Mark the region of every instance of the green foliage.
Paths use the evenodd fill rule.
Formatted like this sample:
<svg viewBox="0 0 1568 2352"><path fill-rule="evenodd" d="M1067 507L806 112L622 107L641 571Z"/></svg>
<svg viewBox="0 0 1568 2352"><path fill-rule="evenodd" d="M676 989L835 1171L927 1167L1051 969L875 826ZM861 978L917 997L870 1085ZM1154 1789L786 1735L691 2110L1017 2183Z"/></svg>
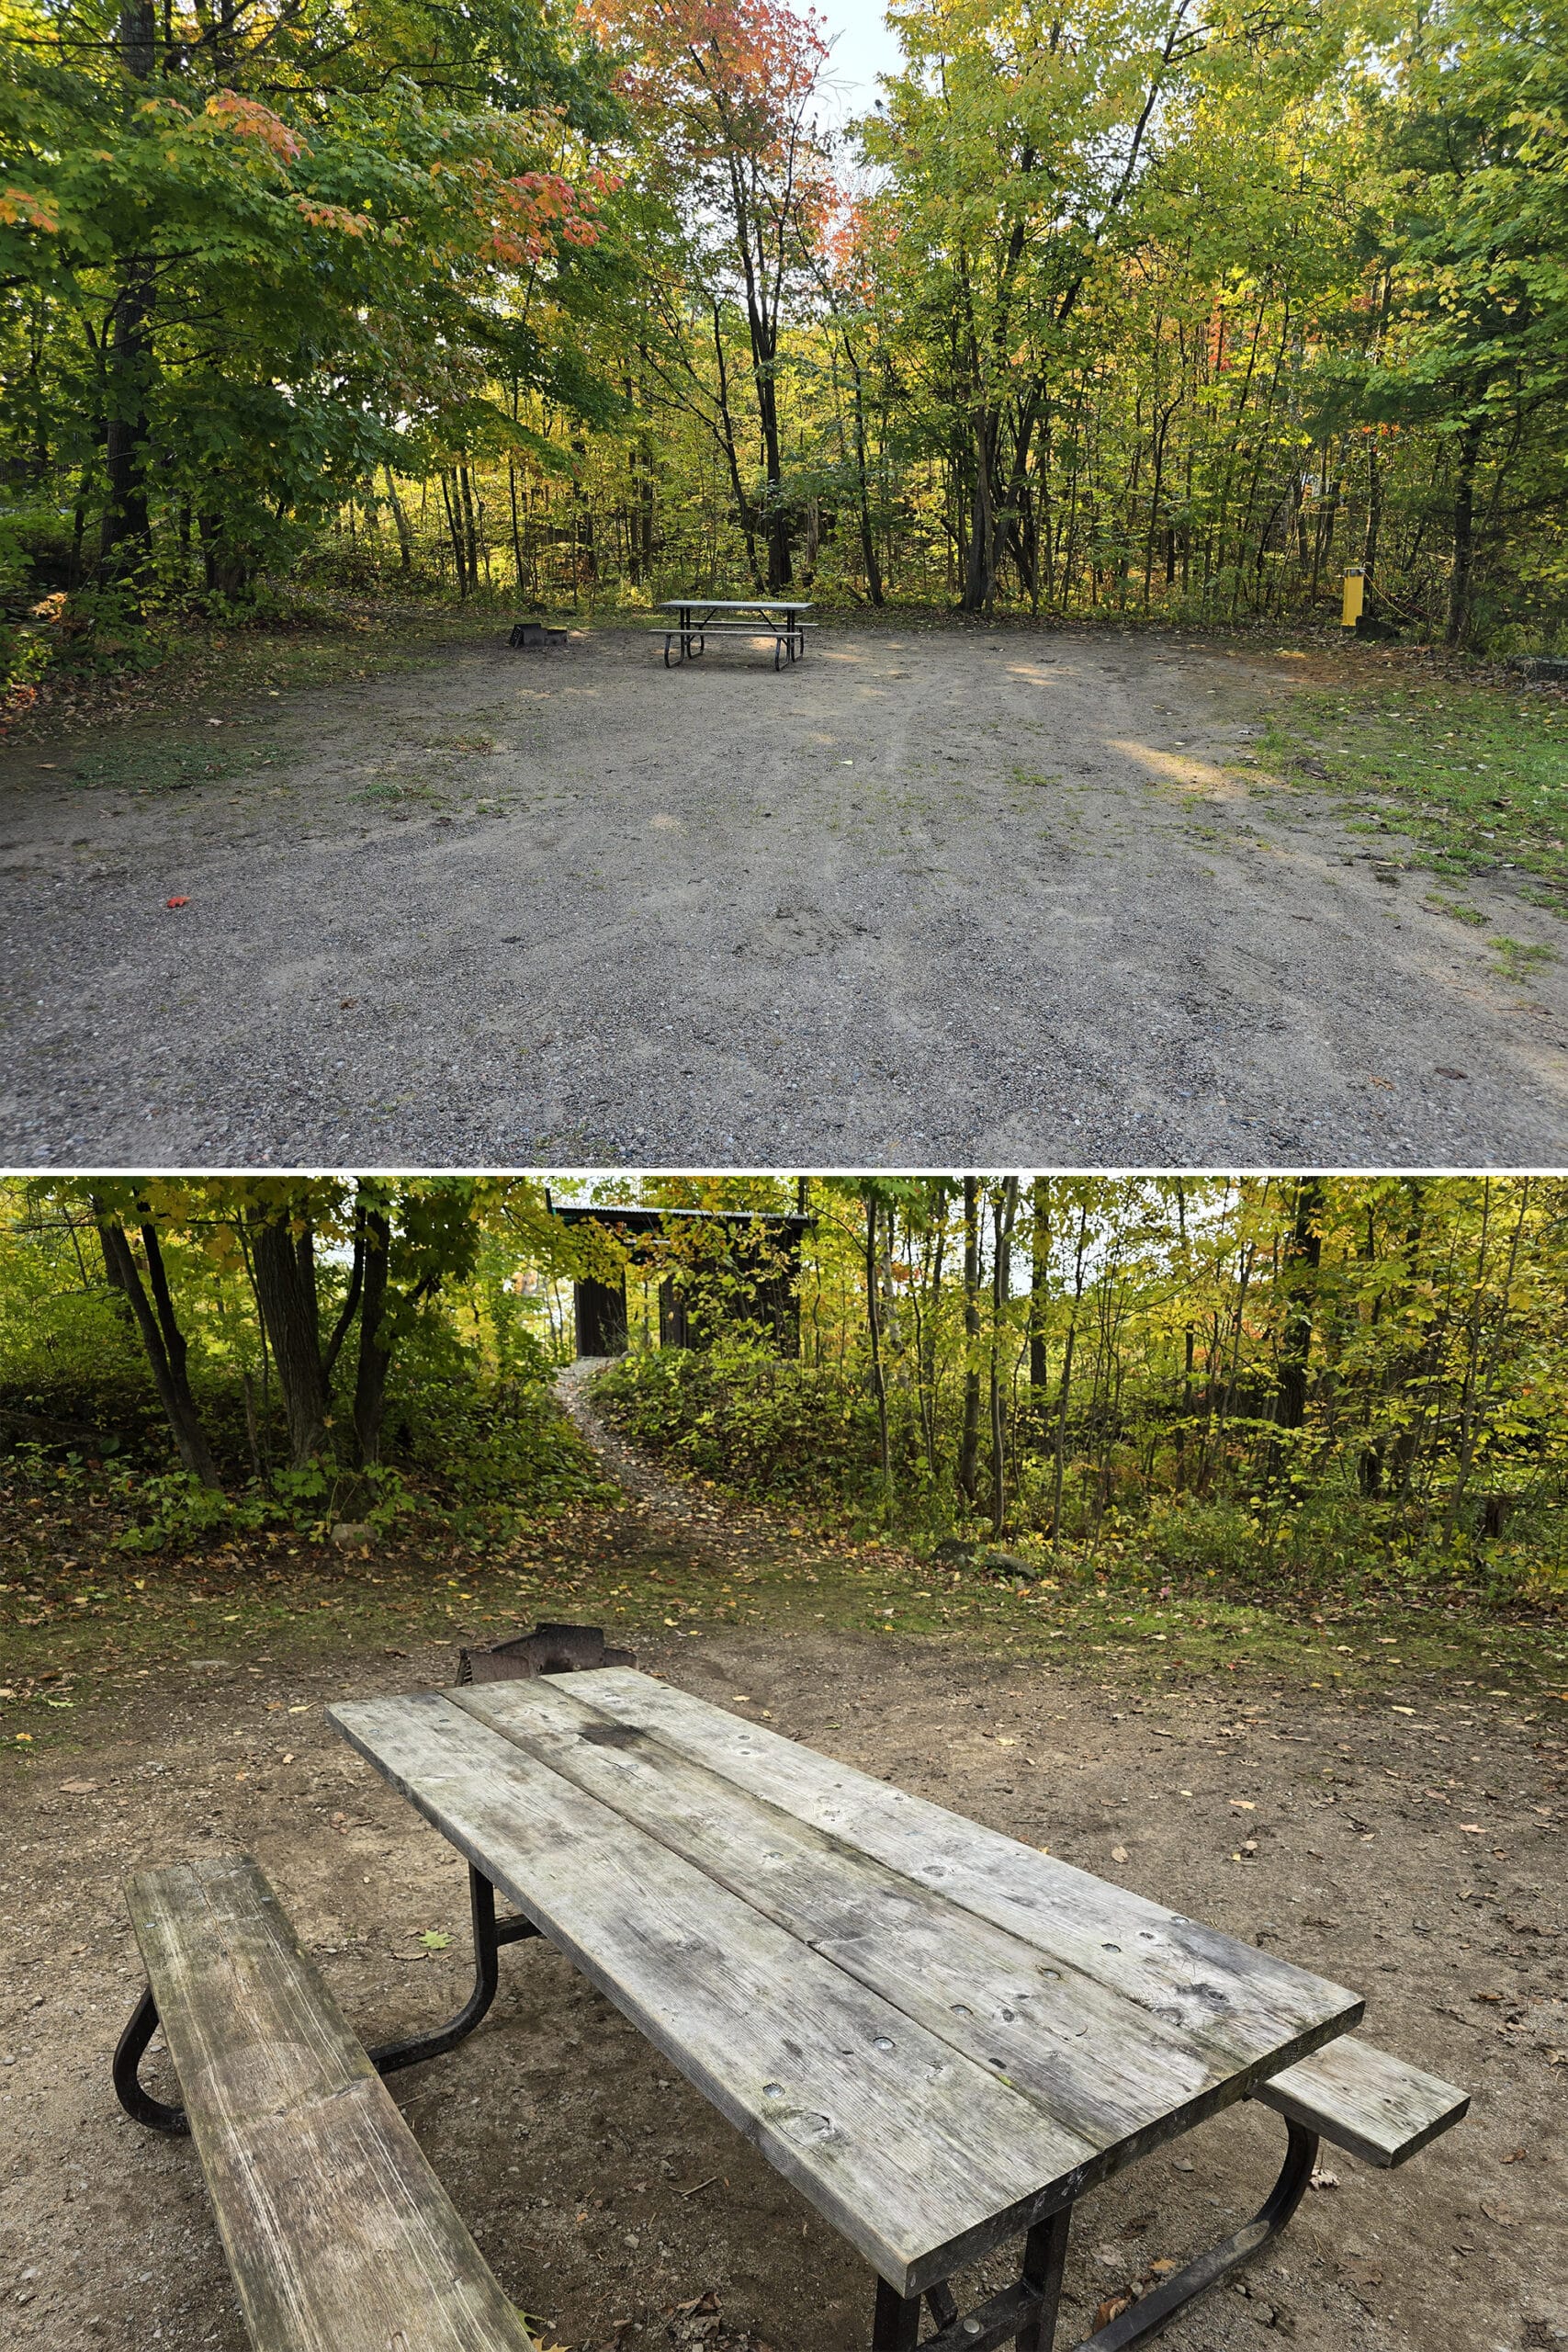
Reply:
<svg viewBox="0 0 1568 2352"><path fill-rule="evenodd" d="M254 1479L234 1492L214 1489L184 1470L146 1477L121 1475L115 1490L133 1502L139 1517L116 1538L118 1547L135 1554L178 1552L215 1541L253 1535L267 1530L284 1530L321 1542L346 1515L383 1534L419 1510L417 1498L396 1471L382 1466L351 1475L314 1461L301 1469L275 1469L265 1484Z"/></svg>
<svg viewBox="0 0 1568 2352"><path fill-rule="evenodd" d="M498 1514L535 1517L604 1490L594 1459L549 1392L550 1367L538 1337L525 1328L502 1329L495 1368L483 1368L449 1322L428 1317L399 1358L387 1405L392 1454L423 1492L446 1494L458 1527L487 1522Z"/></svg>
<svg viewBox="0 0 1568 2352"><path fill-rule="evenodd" d="M953 1178L819 1181L799 1363L727 1339L705 1351L636 1351L602 1376L596 1392L634 1437L704 1478L931 1537L954 1532L1024 1556L1031 1575L1094 1576L1299 1604L1373 1595L1561 1607L1568 1598L1568 1194L1555 1178L1073 1179L1037 1179L1019 1204L1006 1280L996 1282L1006 1186L975 1179L974 1263L965 1272L964 1205ZM886 1485L872 1376L864 1209L868 1192L878 1208L874 1277L889 1426Z"/></svg>
<svg viewBox="0 0 1568 2352"><path fill-rule="evenodd" d="M515 1184L503 1194L475 1180L254 1178L9 1183L0 1191L0 1442L51 1450L67 1462L119 1462L114 1490L137 1510L125 1547L151 1551L284 1527L318 1537L343 1519L384 1527L412 1511L462 1528L527 1520L602 1490L592 1458L549 1394L550 1354L536 1315L512 1288L518 1241L541 1223L534 1187ZM385 1398L368 1453L357 1415L366 1366L341 1356L313 1449L300 1459L276 1361L265 1346L254 1281L258 1218L281 1217L312 1240L316 1314L322 1331L355 1329L354 1254L368 1215L386 1217L389 1246L370 1371L385 1362ZM98 1217L127 1233L138 1280L152 1282L151 1234L184 1346L191 1419L207 1442L213 1476L186 1453L183 1469L168 1463L177 1431L160 1408L128 1297L107 1281Z"/></svg>
<svg viewBox="0 0 1568 2352"><path fill-rule="evenodd" d="M765 1347L739 1338L699 1351L674 1350L629 1353L598 1377L593 1393L637 1442L671 1454L692 1474L719 1480L747 1495L826 1505L871 1495L875 1480L876 1421L872 1400L829 1370L784 1360Z"/></svg>
<svg viewBox="0 0 1568 2352"><path fill-rule="evenodd" d="M53 545L36 548L33 568L69 594L67 622L90 619L82 593L96 578L125 591L137 611L197 593L222 616L267 571L285 572L346 495L388 461L526 443L527 432L492 391L490 369L561 397L574 256L591 250L609 183L590 152L618 117L592 51L526 0L491 0L457 17L371 5L345 47L339 13L312 0L283 17L253 15L209 39L146 6L79 10L67 28L51 9L10 0L0 77L0 276L6 289L7 471L61 519Z"/></svg>

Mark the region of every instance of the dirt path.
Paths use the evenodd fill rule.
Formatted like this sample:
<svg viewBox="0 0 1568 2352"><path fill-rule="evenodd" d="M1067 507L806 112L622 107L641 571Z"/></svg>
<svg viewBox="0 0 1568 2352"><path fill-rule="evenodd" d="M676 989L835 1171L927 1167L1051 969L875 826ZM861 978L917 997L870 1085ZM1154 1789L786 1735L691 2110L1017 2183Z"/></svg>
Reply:
<svg viewBox="0 0 1568 2352"><path fill-rule="evenodd" d="M1172 2352L1246 2352L1271 2330L1311 2352L1527 2352L1568 2342L1568 2288L1560 2256L1565 2158L1561 2069L1568 2061L1562 1831L1568 1750L1516 1711L1433 1691L1411 1710L1201 1680L1149 1693L935 1642L709 1627L637 1640L641 1663L695 1692L1364 1990L1370 2035L1472 2089L1472 2118L1401 2173L1377 2176L1329 2151L1325 2177L1272 2254L1170 2329ZM77 1753L0 1777L0 1947L7 1954L0 2011L0 2300L8 2347L243 2347L244 2341L191 2150L133 2127L112 2102L107 2063L140 1977L118 1884L134 1864L237 1849L259 1858L362 2034L369 2040L451 2011L464 1992L464 1887L458 1860L329 1732L321 1708L333 1698L450 1680L452 1645L291 1655L279 1638L266 1650L169 1667L76 1720ZM872 2281L801 2199L547 1947L508 1955L493 2016L456 2054L395 2079L419 2138L509 2290L556 2341L612 2352L863 2352ZM1087 2333L1101 2302L1223 2232L1257 2202L1278 2160L1279 2123L1250 2107L1224 2116L1087 2199L1075 2229L1063 2340ZM602 1423L571 1373L562 1395L632 1498L614 1538L623 1572L647 1575L678 1550L739 1562L778 1552L786 1523L671 1485ZM974 2294L1001 2281L999 2262L976 2272ZM426 1952L427 1931L450 1932L450 1951Z"/></svg>
<svg viewBox="0 0 1568 2352"><path fill-rule="evenodd" d="M671 1479L615 1427L589 1396L590 1384L610 1359L577 1357L556 1376L555 1392L563 1408L596 1453L607 1477L627 1497L628 1507L616 1532L617 1545L629 1556L680 1550L694 1559L728 1568L760 1566L803 1549L789 1532L787 1520L761 1505L749 1505L700 1483Z"/></svg>
<svg viewBox="0 0 1568 2352"><path fill-rule="evenodd" d="M1425 907L1387 837L1377 858L1319 801L1250 798L1242 762L1270 695L1288 693L1303 666L1149 636L832 624L793 673L734 652L667 674L645 633L604 628L555 654L519 655L482 642L401 675L212 709L210 776L170 793L173 760L145 730L77 753L32 745L6 755L0 1003L6 1046L0 1151L22 1164L954 1164L981 1158L1060 1165L1520 1163L1561 1159L1568 1137L1568 967L1547 967L1528 991L1490 971L1486 945ZM1510 893L1473 888L1489 921L1527 942L1552 936L1550 920ZM117 774L116 783L73 782L84 763Z"/></svg>

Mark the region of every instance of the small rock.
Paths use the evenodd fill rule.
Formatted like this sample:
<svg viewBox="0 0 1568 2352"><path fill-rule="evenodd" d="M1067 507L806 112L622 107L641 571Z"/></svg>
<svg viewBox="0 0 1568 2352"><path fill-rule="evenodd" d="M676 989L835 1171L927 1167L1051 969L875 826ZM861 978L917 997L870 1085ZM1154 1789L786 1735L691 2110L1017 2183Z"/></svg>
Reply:
<svg viewBox="0 0 1568 2352"><path fill-rule="evenodd" d="M367 1522L340 1522L333 1527L331 1537L333 1544L339 1548L351 1548L368 1545L374 1541L374 1531Z"/></svg>
<svg viewBox="0 0 1568 2352"><path fill-rule="evenodd" d="M980 1565L992 1573L1013 1577L1033 1577L1037 1572L1036 1566L1017 1554L1002 1550L990 1550L985 1554Z"/></svg>

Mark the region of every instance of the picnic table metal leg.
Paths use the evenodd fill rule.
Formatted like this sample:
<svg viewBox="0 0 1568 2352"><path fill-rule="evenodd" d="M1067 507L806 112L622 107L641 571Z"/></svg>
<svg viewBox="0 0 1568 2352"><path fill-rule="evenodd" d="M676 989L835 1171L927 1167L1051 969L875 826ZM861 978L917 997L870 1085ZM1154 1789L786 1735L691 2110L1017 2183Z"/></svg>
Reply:
<svg viewBox="0 0 1568 2352"><path fill-rule="evenodd" d="M469 1865L470 1905L475 1951L475 1984L465 2004L446 2024L427 2032L374 2047L367 2054L382 2075L444 2054L474 2030L491 2007L498 1986L498 1947L539 1934L532 1922L521 1917L497 1922L492 1883ZM188 2125L184 2108L158 2099L140 2083L139 2066L159 2022L151 1989L144 1988L117 2047L112 2070L113 2086L122 2107L138 2123L171 2135L186 2134Z"/></svg>
<svg viewBox="0 0 1568 2352"><path fill-rule="evenodd" d="M113 2061L113 2085L119 2102L132 2119L148 2128L174 2136L187 2134L189 2125L183 2107L160 2100L145 2089L139 2079L139 2066L159 2022L151 1989L145 1987L121 2036Z"/></svg>
<svg viewBox="0 0 1568 2352"><path fill-rule="evenodd" d="M938 2328L919 2347L919 2352L992 2352L992 2348L1016 2340L1020 2352L1052 2352L1071 2218L1070 2206L1051 2214L1029 2231L1020 2280L991 2296L973 2312L961 2315L948 2282L940 2282L909 2299L901 2297L883 2280L878 2281L872 2352L914 2352L918 2338L922 2299L929 2305Z"/></svg>
<svg viewBox="0 0 1568 2352"><path fill-rule="evenodd" d="M1018 2352L1053 2352L1072 2210L1066 2206L1036 2223L1027 2235L1021 2278L963 2317L945 2282L908 2299L879 2279L872 2352L991 2352L991 2348L1015 2340ZM1160 2283L1075 2347L1075 2352L1123 2352L1160 2333L1185 2306L1253 2257L1291 2220L1310 2181L1320 2143L1316 2134L1290 2120L1285 2157L1277 2181L1257 2213L1237 2231ZM937 2324L935 2333L919 2345L921 2300L928 2303Z"/></svg>
<svg viewBox="0 0 1568 2352"><path fill-rule="evenodd" d="M382 2075L444 2054L474 2030L492 2004L498 1985L498 1945L532 1937L539 1932L529 1920L515 1917L499 1925L496 1919L493 1884L470 1864L469 1871L470 1901L475 1958L475 1984L467 2002L443 2027L371 2048L367 2054Z"/></svg>
<svg viewBox="0 0 1568 2352"><path fill-rule="evenodd" d="M1039 2298L1034 2312L1016 2335L1017 2352L1051 2352L1055 2339L1056 2322L1073 2209L1067 2205L1032 2228L1027 2237L1021 2282L1026 2290Z"/></svg>
<svg viewBox="0 0 1568 2352"><path fill-rule="evenodd" d="M1290 2120L1286 2157L1272 2190L1250 2222L1168 2278L1078 2346L1075 2352L1122 2352L1161 2331L1184 2306L1248 2260L1285 2225L1298 2206L1310 2180L1319 2146L1318 2136Z"/></svg>
<svg viewBox="0 0 1568 2352"><path fill-rule="evenodd" d="M902 2297L885 2279L877 2278L873 2334L873 2352L913 2352L918 2339L921 2312L922 2296Z"/></svg>

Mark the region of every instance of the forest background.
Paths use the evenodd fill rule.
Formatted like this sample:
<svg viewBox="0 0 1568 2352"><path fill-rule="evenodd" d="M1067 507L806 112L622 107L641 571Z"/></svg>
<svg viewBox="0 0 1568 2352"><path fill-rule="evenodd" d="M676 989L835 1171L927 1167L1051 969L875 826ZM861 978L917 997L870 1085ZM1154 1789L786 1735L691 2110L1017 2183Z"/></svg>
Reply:
<svg viewBox="0 0 1568 2352"><path fill-rule="evenodd" d="M0 1748L70 1742L69 1707L107 1672L231 1648L497 1639L543 1615L684 1638L747 1624L1022 1646L1098 1674L1264 1673L1345 1691L1435 1675L1568 1705L1568 1182L1557 1178L1032 1179L1001 1176L555 1180L444 1178L10 1179L0 1186ZM626 1287L627 1352L570 1374L577 1281ZM615 1230L615 1208L672 1210L651 1235ZM608 1219L570 1224L552 1209L597 1202Z"/></svg>
<svg viewBox="0 0 1568 2352"><path fill-rule="evenodd" d="M408 0L0 0L0 665L13 709L51 672L159 660L178 627L328 612L346 595L633 611L677 590L794 590L824 602L1230 624L1336 617L1343 569L1365 568L1371 626L1500 653L1562 647L1568 613L1568 16L1550 0L1086 0L1066 12L1025 0L907 0L890 11L903 61L863 119L839 121L820 25L783 0L482 0L457 14Z"/></svg>
<svg viewBox="0 0 1568 2352"><path fill-rule="evenodd" d="M575 1351L572 1282L586 1277L626 1286L626 1352L596 1375L596 1398L642 1447L734 1494L945 1545L960 1564L1010 1545L985 1572L1134 1573L1303 1596L1384 1584L1554 1609L1568 1596L1568 1185L1554 1178L652 1178L546 1189L532 1178L8 1179L0 1189L0 1438L42 1478L83 1469L124 1500L128 1556L275 1526L327 1533L344 1519L384 1529L422 1515L485 1541L598 1489L597 1474L550 1389ZM793 1212L795 1227L672 1214L649 1239L616 1230L615 1204L668 1210ZM578 1206L608 1193L603 1219L564 1223L561 1193ZM691 1345L675 1344L671 1296L682 1300Z"/></svg>

